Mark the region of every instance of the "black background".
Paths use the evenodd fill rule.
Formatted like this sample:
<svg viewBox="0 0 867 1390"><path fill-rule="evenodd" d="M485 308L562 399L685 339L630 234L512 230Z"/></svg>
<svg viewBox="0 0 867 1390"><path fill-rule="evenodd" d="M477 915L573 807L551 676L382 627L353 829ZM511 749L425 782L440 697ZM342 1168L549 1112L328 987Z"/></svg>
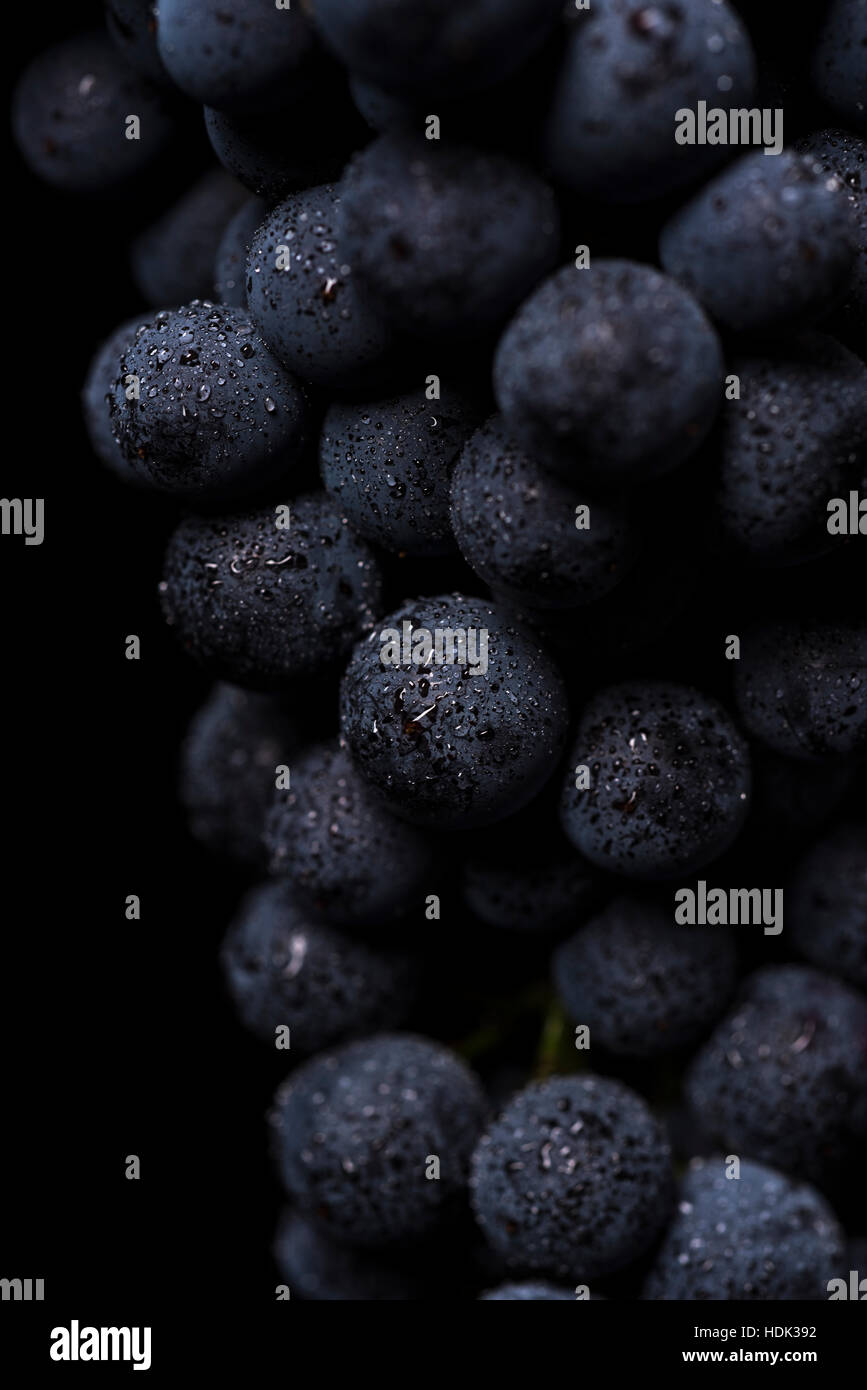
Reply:
<svg viewBox="0 0 867 1390"><path fill-rule="evenodd" d="M6 426L3 496L45 498L45 543L26 547L21 536L2 539L4 696L4 942L2 962L3 1172L2 1277L44 1277L51 1321L99 1320L112 1311L128 1324L214 1294L273 1299L270 1244L280 1200L266 1155L264 1112L282 1068L234 1023L219 973L216 950L240 884L226 865L217 865L186 836L175 794L178 743L210 684L183 658L161 618L157 596L162 551L176 512L124 488L100 468L87 443L78 406L81 383L95 349L116 324L144 307L128 273L129 244L211 160L199 112L189 105L178 140L157 170L123 197L75 198L43 186L13 157L6 287L10 354L3 397ZM46 44L100 22L101 6L34 6L15 56L17 71ZM126 921L125 898L141 896L141 921ZM126 1155L141 1157L141 1181L125 1178ZM125 638L141 637L141 661L125 659ZM23 1305L2 1304L3 1319L23 1313Z"/></svg>
<svg viewBox="0 0 867 1390"><path fill-rule="evenodd" d="M198 1361L217 1365L229 1349L249 1350L269 1326L282 1341L291 1305L273 1302L278 1276L269 1252L281 1200L268 1157L264 1114L283 1067L235 1023L222 983L216 951L244 881L196 847L186 834L176 796L177 746L209 683L183 658L161 618L156 594L162 551L176 514L172 508L124 488L98 467L84 435L79 406L80 387L93 352L114 326L143 306L128 273L129 239L158 216L211 160L197 109L189 105L180 137L158 169L123 197L73 198L40 185L14 154L7 207L5 424L3 495L45 498L45 542L37 548L11 536L1 540L4 669L3 798L2 1110L2 1203L0 1277L45 1278L45 1305L0 1304L0 1366L10 1351L47 1366L48 1329L76 1317L82 1322L153 1325L157 1371L194 1344ZM859 1311L823 1307L720 1308L596 1305L593 1326L607 1344L627 1325L649 1329L673 1367L694 1322L820 1323L824 1369ZM24 11L12 62L17 73L45 45L99 21L101 6L56 4ZM698 649L682 653L691 674L732 625L731 609L752 604L750 585L702 590L705 617ZM141 895L141 921L126 921L125 897ZM125 660L125 637L141 637L142 660ZM129 1153L141 1158L141 1181L124 1177ZM617 1357L646 1354L641 1336L631 1349L618 1342Z"/></svg>

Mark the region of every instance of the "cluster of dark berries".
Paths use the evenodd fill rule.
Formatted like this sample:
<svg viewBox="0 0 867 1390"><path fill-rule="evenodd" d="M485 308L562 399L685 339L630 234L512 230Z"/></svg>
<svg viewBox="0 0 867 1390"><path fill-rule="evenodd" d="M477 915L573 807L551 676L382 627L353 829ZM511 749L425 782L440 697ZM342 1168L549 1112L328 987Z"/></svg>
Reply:
<svg viewBox="0 0 867 1390"><path fill-rule="evenodd" d="M797 41L730 0L591 0L315 0L287 7L244 0L108 0L106 29L52 47L24 72L13 103L18 148L34 173L60 190L97 198L137 186L200 123L213 149L212 167L190 170L184 195L130 237L129 272L139 294L95 355L82 396L93 453L138 496L159 493L172 520L158 599L180 647L215 683L184 744L179 789L193 838L250 876L222 949L226 986L243 1023L289 1072L270 1114L276 1167L288 1199L273 1249L283 1283L300 1299L821 1299L848 1270L846 1240L862 1235L867 1122L867 602L867 157L867 2L834 0L799 18Z"/></svg>

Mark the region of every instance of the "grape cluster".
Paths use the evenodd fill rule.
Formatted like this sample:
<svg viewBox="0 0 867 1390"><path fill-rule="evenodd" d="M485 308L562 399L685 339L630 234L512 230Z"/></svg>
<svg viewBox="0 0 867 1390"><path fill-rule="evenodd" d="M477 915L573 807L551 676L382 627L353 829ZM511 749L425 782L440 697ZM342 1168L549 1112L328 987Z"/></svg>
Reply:
<svg viewBox="0 0 867 1390"><path fill-rule="evenodd" d="M182 650L214 683L181 748L177 792L194 840L247 877L221 951L225 985L241 1024L286 1064L269 1123L275 1166L287 1198L272 1253L292 1296L310 1300L823 1299L860 1239L867 1140L867 628L863 561L867 523L867 109L867 4L854 0L819 5L813 34L776 50L768 25L728 0L600 0L565 12L560 0L314 0L287 8L244 0L108 0L105 29L51 46L20 77L11 116L20 155L35 177L95 205L154 176L193 130L210 145L210 167L189 169L184 193L129 236L130 301L95 352L81 395L87 433L102 470L163 508L170 534L155 597ZM676 136L682 114L715 108L782 116L780 149ZM783 891L782 916L678 921L675 892L743 904Z"/></svg>

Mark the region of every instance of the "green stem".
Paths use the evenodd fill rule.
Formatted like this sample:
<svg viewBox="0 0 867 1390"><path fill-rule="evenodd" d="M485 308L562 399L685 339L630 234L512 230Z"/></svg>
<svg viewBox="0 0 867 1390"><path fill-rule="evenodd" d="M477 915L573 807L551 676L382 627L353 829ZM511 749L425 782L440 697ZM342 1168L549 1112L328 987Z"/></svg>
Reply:
<svg viewBox="0 0 867 1390"><path fill-rule="evenodd" d="M566 1039L568 1021L559 1000L555 997L551 1001L544 1018L537 1052L535 1074L537 1079L544 1079L557 1070Z"/></svg>
<svg viewBox="0 0 867 1390"><path fill-rule="evenodd" d="M548 985L536 983L516 996L509 996L493 1002L489 1007L477 1028L462 1039L453 1044L455 1050L467 1060L471 1061L494 1051L504 1043L519 1021L530 1014L544 1014L550 998Z"/></svg>

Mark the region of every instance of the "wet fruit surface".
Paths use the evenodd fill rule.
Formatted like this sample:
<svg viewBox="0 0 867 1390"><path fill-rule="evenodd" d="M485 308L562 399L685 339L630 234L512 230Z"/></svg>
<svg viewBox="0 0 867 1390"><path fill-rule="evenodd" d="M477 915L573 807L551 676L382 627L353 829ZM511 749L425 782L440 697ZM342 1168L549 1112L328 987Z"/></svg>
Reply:
<svg viewBox="0 0 867 1390"><path fill-rule="evenodd" d="M588 1301L624 1304L613 1341L603 1308L576 1315L612 1368L681 1356L718 1322L741 1336L719 1359L751 1360L756 1341L709 1302L809 1302L810 1314L766 1313L775 1358L791 1359L790 1327L823 1322L821 1303L867 1297L867 916L865 535L867 531L865 0L825 0L808 7L709 0L111 0L16 11L8 270L7 495L0 502L5 581L7 889L3 1004L11 1205L4 1217L3 1297L46 1280L51 1306L97 1317L104 1286L144 1331L166 1364L165 1326L191 1338L191 1365L240 1343L245 1366L262 1360L258 1310L313 1301ZM849 1323L835 1312L819 1356L827 1380ZM196 1258L195 1280L165 1273L179 1237ZM662 1303L702 1304L673 1339Z"/></svg>

